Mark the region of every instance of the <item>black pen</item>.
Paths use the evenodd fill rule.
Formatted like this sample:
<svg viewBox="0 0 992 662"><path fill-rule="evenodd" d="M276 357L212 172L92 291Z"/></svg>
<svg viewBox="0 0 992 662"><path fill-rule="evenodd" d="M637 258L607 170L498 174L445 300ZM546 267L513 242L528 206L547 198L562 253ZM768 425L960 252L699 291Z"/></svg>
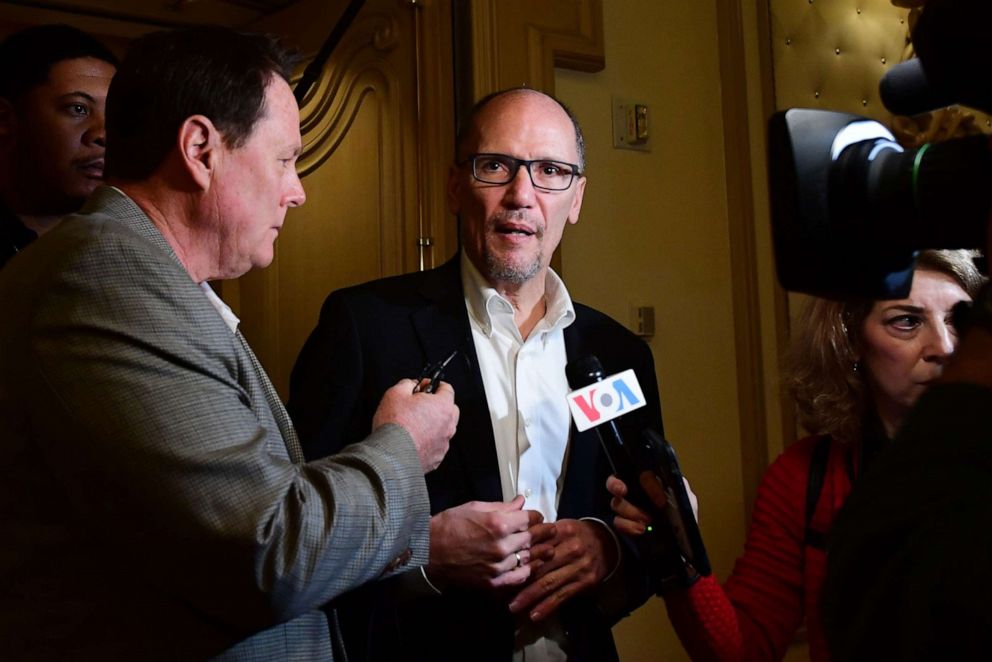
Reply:
<svg viewBox="0 0 992 662"><path fill-rule="evenodd" d="M443 376L445 368L458 353L458 350L454 350L446 359L437 364L428 364L422 372L417 385L414 389L414 393L421 392L430 393L434 393L438 387ZM428 379L429 383L422 389L420 386L424 379Z"/></svg>

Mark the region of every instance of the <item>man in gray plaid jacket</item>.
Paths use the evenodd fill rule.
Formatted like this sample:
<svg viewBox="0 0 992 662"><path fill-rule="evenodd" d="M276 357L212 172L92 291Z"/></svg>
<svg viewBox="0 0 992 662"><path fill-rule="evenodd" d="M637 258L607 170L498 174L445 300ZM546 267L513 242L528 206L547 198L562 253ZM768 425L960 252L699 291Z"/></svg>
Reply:
<svg viewBox="0 0 992 662"><path fill-rule="evenodd" d="M112 84L107 108L107 182L80 211L13 259L0 277L0 511L0 659L173 659L305 660L333 658L328 622L318 607L350 587L427 563L429 520L424 473L439 465L458 418L450 386L442 385L436 394L413 393L414 381L403 380L383 396L369 440L324 460L304 464L295 433L276 392L237 328L237 319L205 283L268 265L287 209L306 200L294 165L301 148L298 110L287 80L291 62L273 41L213 27L149 35L135 42Z"/></svg>

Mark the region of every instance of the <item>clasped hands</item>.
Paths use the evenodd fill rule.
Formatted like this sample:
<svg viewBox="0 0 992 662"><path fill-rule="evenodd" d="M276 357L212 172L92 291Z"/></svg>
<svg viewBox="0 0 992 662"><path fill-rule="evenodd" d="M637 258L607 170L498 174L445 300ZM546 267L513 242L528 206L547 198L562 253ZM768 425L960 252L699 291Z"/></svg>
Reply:
<svg viewBox="0 0 992 662"><path fill-rule="evenodd" d="M455 585L492 591L507 597L510 612L527 613L532 622L542 620L573 596L600 583L616 563L616 551L609 532L600 523L580 520L560 520L554 523L545 523L540 512L523 509L524 497L518 496L510 502L470 502L444 511L431 518L430 561L425 571L432 582L441 586Z"/></svg>

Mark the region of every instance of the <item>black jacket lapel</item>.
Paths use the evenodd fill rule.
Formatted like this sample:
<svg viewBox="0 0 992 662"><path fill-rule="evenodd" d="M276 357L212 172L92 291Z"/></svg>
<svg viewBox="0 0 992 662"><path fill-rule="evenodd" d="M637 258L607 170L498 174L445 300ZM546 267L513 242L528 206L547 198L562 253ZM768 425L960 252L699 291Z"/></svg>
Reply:
<svg viewBox="0 0 992 662"><path fill-rule="evenodd" d="M414 312L412 322L429 363L445 359L455 348L460 353L446 369L444 379L455 389L456 403L460 409L459 426L448 453L439 469L428 476L432 494L432 509L436 512L468 500L502 501L502 491L491 421L462 291L458 255L426 278L420 292L431 304ZM469 494L457 494L466 489Z"/></svg>

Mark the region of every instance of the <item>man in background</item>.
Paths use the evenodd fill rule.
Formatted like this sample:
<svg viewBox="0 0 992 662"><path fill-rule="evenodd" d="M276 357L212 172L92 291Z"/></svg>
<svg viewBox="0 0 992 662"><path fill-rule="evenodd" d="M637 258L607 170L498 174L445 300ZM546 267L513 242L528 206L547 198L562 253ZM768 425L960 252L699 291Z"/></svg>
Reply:
<svg viewBox="0 0 992 662"><path fill-rule="evenodd" d="M443 383L435 394L414 393L414 380L400 380L383 394L365 442L332 458L304 464L296 433L268 378L238 329L238 318L212 291L207 281L232 278L268 265L288 209L306 200L295 166L301 147L298 109L288 82L293 58L272 40L217 27L147 35L134 41L107 94L107 181L80 211L28 247L0 273L0 422L0 659L196 660L332 660L329 623L318 607L348 588L428 562L429 502L423 474L439 464L458 418L451 388Z"/></svg>
<svg viewBox="0 0 992 662"><path fill-rule="evenodd" d="M0 45L0 269L13 256L39 235L51 229L61 217L76 210L103 180L105 143L104 116L107 91L117 66L117 59L105 46L91 36L67 25L44 25L25 29L7 37Z"/></svg>
<svg viewBox="0 0 992 662"><path fill-rule="evenodd" d="M648 404L619 420L622 429L632 436L649 427L661 431L661 414L650 348L611 318L571 300L563 282L548 265L567 225L578 222L585 187L583 139L577 121L558 100L534 90L512 89L479 101L459 138L457 160L449 173L449 206L460 218L462 253L437 270L372 282L330 294L292 373L290 406L309 458L324 457L367 435L376 401L397 377L441 361L457 350L444 373L456 390L461 419L448 456L428 481L432 509L430 558L419 593L409 585L414 572L395 582L369 587L341 602L345 637L353 660L609 660L617 657L609 627L646 598L646 577L604 522L613 520L604 483L611 470L594 431L576 432L567 405L566 362L597 354L607 374L634 368Z"/></svg>

